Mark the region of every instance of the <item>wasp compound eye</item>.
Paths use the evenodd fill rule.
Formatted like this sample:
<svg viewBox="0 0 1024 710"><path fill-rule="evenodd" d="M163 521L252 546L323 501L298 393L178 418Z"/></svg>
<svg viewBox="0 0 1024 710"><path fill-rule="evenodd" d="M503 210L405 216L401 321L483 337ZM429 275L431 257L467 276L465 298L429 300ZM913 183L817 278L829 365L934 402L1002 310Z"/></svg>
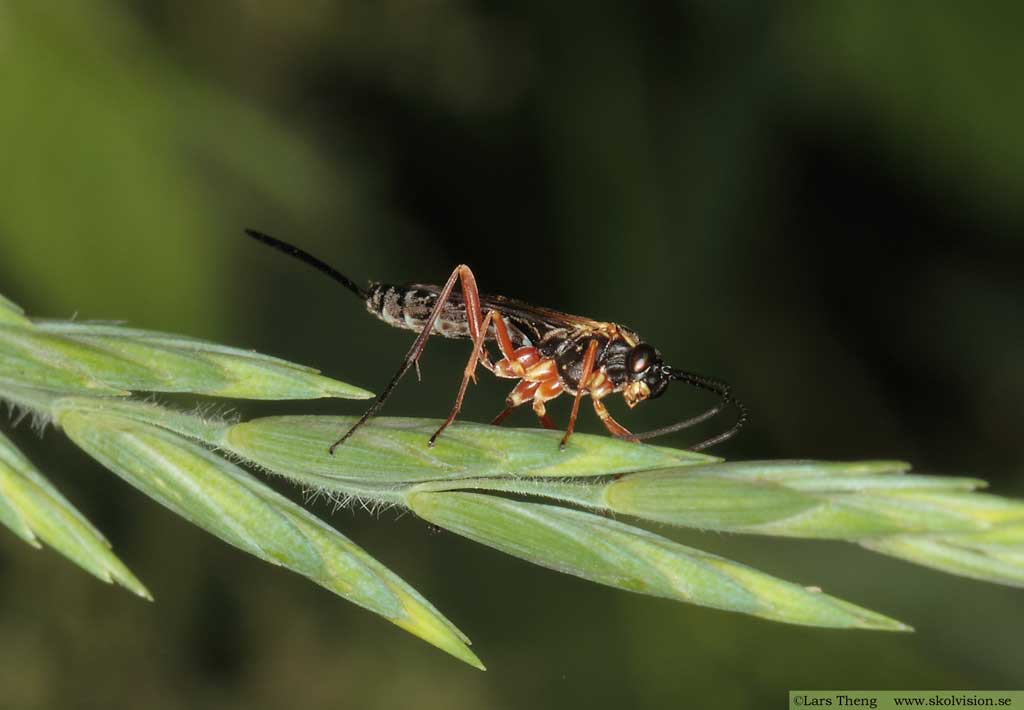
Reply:
<svg viewBox="0 0 1024 710"><path fill-rule="evenodd" d="M643 372L653 365L657 359L657 353L652 346L642 343L633 348L629 356L627 363L627 367L630 373L637 375Z"/></svg>

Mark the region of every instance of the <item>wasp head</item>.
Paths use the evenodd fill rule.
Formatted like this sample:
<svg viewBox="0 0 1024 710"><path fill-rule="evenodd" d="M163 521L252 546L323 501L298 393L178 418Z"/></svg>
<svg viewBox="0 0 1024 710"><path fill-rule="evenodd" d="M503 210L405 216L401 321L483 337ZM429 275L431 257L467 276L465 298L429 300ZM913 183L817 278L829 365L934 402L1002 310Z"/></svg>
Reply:
<svg viewBox="0 0 1024 710"><path fill-rule="evenodd" d="M645 343L641 343L632 348L626 360L626 370L627 382L623 390L623 396L627 405L632 408L645 399L655 399L665 392L670 380L670 371L663 363L660 353L653 347Z"/></svg>

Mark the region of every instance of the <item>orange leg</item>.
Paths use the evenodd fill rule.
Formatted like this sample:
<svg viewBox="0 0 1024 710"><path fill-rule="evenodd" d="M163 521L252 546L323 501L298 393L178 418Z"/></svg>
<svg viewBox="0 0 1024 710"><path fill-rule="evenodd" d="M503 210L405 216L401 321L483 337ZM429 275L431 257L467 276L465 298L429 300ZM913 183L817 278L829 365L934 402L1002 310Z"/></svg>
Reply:
<svg viewBox="0 0 1024 710"><path fill-rule="evenodd" d="M546 413L544 414L538 415L538 419L544 428L550 430L558 430L559 428L550 418Z"/></svg>
<svg viewBox="0 0 1024 710"><path fill-rule="evenodd" d="M436 301L425 322L424 326L404 358L397 372L376 398L374 402L353 426L328 449L332 455L336 447L342 444L367 421L378 413L400 380L410 368L417 363L443 307L448 300L457 282L461 283L462 293L465 305L467 323L471 338L474 342L474 354L479 348L482 319L478 290L474 276L467 265L459 265L453 271L439 293Z"/></svg>
<svg viewBox="0 0 1024 710"><path fill-rule="evenodd" d="M514 389L506 399L506 408L490 423L493 425L498 425L514 411L514 409L533 399L542 382L522 380ZM545 414L538 415L541 425L548 429L556 429L558 428L550 418Z"/></svg>
<svg viewBox="0 0 1024 710"><path fill-rule="evenodd" d="M547 416L545 403L550 400L559 396L563 390L563 385L560 379L556 376L541 382L532 400L532 408L535 414L545 427L553 429L557 428Z"/></svg>
<svg viewBox="0 0 1024 710"><path fill-rule="evenodd" d="M515 407L510 405L506 405L506 406L490 423L491 425L496 426L500 426L503 421L514 411Z"/></svg>
<svg viewBox="0 0 1024 710"><path fill-rule="evenodd" d="M536 353L536 348L525 348L515 349L508 332L507 327L501 314L493 310L488 313L491 318L491 325L494 329L497 343L503 358L500 363L521 359L520 351L528 351ZM496 370L496 366L491 364L486 347L481 347L480 363L487 369L499 376L507 376ZM481 342L485 339L488 328L481 321L480 328L482 335ZM476 383L475 374L471 377ZM539 358L539 354L536 354L534 359Z"/></svg>
<svg viewBox="0 0 1024 710"><path fill-rule="evenodd" d="M539 381L546 378L528 376L529 371L543 361L537 348L530 346L526 346L514 350L503 359L495 363L493 371L496 376L504 378L517 379L528 379L532 381Z"/></svg>
<svg viewBox="0 0 1024 710"><path fill-rule="evenodd" d="M598 344L598 340L591 340L588 345L584 355L582 366L582 372L578 385L569 420L568 426L560 444L560 448L564 449L574 429L581 399L584 393L590 385L590 381L596 359Z"/></svg>
<svg viewBox="0 0 1024 710"><path fill-rule="evenodd" d="M592 403L595 411L610 434L618 438L624 438L633 441L639 441L630 431L623 427L613 419L599 398L594 398Z"/></svg>
<svg viewBox="0 0 1024 710"><path fill-rule="evenodd" d="M492 314L493 321L496 338L500 352L505 359L510 359L514 358L515 350L508 332L507 327L501 315L496 311L491 310L489 314ZM486 328L483 328L484 337L486 337Z"/></svg>
<svg viewBox="0 0 1024 710"><path fill-rule="evenodd" d="M493 425L499 425L516 408L527 402L532 400L541 383L523 380L519 382L506 399L506 408L490 423Z"/></svg>
<svg viewBox="0 0 1024 710"><path fill-rule="evenodd" d="M444 422L428 441L428 445L432 447L440 435L455 419L461 407L470 379L475 377L476 368L482 357L486 357L484 340L490 325L494 323L499 345L503 353L512 354L511 341L509 337L501 315L496 311L490 310L478 326L477 334L474 338L472 351L464 371L464 375L453 408Z"/></svg>

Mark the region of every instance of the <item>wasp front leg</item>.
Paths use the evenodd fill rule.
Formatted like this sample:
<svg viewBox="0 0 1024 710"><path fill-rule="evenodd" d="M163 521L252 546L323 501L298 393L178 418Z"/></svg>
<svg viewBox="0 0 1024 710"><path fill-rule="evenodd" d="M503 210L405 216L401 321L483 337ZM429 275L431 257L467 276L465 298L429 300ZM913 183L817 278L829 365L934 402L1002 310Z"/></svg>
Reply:
<svg viewBox="0 0 1024 710"><path fill-rule="evenodd" d="M593 376L588 384L588 390L591 397L593 407L595 412L609 433L617 438L623 438L633 441L640 441L632 433L613 419L602 401L606 396L614 392L614 385L604 372L599 372Z"/></svg>
<svg viewBox="0 0 1024 710"><path fill-rule="evenodd" d="M618 438L622 438L636 442L640 441L631 432L621 425L612 417L599 397L593 397L592 402L594 410L610 434Z"/></svg>
<svg viewBox="0 0 1024 710"><path fill-rule="evenodd" d="M595 340L590 340L584 355L582 371L567 430L560 446L564 448L569 438L573 432L578 412L580 401L584 393L589 394L592 400L593 408L605 427L613 436L638 441L631 433L612 418L601 400L614 391L614 385L603 369L595 370L597 348L599 343Z"/></svg>

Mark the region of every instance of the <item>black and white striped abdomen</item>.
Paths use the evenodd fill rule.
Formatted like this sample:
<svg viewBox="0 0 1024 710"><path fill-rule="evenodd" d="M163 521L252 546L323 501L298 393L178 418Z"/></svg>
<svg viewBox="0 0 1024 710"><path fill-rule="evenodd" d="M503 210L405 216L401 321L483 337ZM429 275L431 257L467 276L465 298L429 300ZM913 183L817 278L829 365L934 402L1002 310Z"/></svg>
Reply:
<svg viewBox="0 0 1024 710"><path fill-rule="evenodd" d="M366 302L368 311L391 326L417 331L422 331L427 319L437 300L438 294L414 287L373 284ZM445 305L432 330L436 334L452 338L469 338L469 332L464 305L450 301Z"/></svg>
<svg viewBox="0 0 1024 710"><path fill-rule="evenodd" d="M365 304L369 312L391 326L421 332L431 311L437 302L438 293L415 286L400 286L384 284L372 284ZM459 298L451 298L445 303L439 316L433 325L432 333L450 338L470 338L464 303ZM507 322L510 336L515 346L530 345L530 340L513 323ZM494 340L493 325L488 331L488 340Z"/></svg>

